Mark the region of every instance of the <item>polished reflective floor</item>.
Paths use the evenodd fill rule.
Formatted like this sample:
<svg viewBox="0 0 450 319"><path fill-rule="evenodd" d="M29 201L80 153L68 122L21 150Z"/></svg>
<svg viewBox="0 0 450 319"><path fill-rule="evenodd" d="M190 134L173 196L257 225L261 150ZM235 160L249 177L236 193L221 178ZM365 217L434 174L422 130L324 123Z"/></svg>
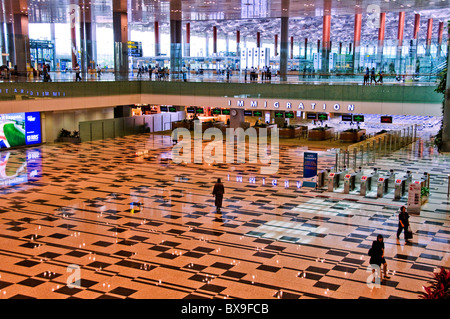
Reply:
<svg viewBox="0 0 450 319"><path fill-rule="evenodd" d="M395 201L388 198L365 198L358 195L332 193L305 187L298 188L296 181L302 180L304 146L280 146L280 171L263 180L258 164L197 164L175 165L170 160L172 142L169 136L145 134L89 143L44 145L36 148L1 152L0 225L0 298L312 298L401 298L416 299L437 267L449 265L450 219L450 201L447 195L448 175L450 171L450 155L438 155L426 141L419 141L393 154L378 160L375 165L382 170L412 171L418 174L429 171L431 195L419 215L410 215L414 236L412 242L406 243L402 234L397 240L398 209L407 200ZM371 285L368 250L378 234L384 235L390 279L375 285ZM225 183L224 207L221 213L216 212L211 192L214 183L219 176ZM319 151L319 169L329 167L334 161L333 151Z"/></svg>

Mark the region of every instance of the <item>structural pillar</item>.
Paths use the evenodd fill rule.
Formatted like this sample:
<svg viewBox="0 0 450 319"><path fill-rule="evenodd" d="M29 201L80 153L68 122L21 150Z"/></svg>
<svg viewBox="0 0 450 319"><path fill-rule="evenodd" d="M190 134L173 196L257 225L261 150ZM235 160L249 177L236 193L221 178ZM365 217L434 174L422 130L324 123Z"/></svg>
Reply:
<svg viewBox="0 0 450 319"><path fill-rule="evenodd" d="M78 52L77 46L76 35L76 21L79 14L79 6L77 2L78 1L72 0L70 5L69 8L70 30L71 34L71 52L72 68L73 70L76 66L78 62L77 52Z"/></svg>
<svg viewBox="0 0 450 319"><path fill-rule="evenodd" d="M402 65L401 56L403 43L403 39L405 20L405 12L399 12L398 34L397 41L398 39L397 45L397 49L395 63L395 69L398 74L402 74Z"/></svg>
<svg viewBox="0 0 450 319"><path fill-rule="evenodd" d="M274 49L274 55L275 57L278 56L278 34L275 34L275 37L274 42L275 40Z"/></svg>
<svg viewBox="0 0 450 319"><path fill-rule="evenodd" d="M305 47L304 58L306 61L307 57L308 41L308 40L306 37L304 40Z"/></svg>
<svg viewBox="0 0 450 319"><path fill-rule="evenodd" d="M443 152L450 152L450 72L447 72L446 87L443 114L442 149ZM447 65L450 65L450 37L447 40ZM447 28L450 35L450 23Z"/></svg>
<svg viewBox="0 0 450 319"><path fill-rule="evenodd" d="M28 25L28 15L27 0L16 0L12 2L13 24L14 40L14 68L17 68L17 74L23 76L27 75L27 67L31 67L30 50L29 42Z"/></svg>
<svg viewBox="0 0 450 319"><path fill-rule="evenodd" d="M240 32L238 29L236 32L236 57L240 57L241 56L240 39Z"/></svg>
<svg viewBox="0 0 450 319"><path fill-rule="evenodd" d="M181 4L181 0L170 1L170 39L171 43L170 54L170 73L172 79L177 79L181 78L182 62L182 27Z"/></svg>
<svg viewBox="0 0 450 319"><path fill-rule="evenodd" d="M417 59L418 36L418 35L420 27L420 14L416 13L418 14L415 14L415 21L413 35L413 39L410 43L410 55L414 73L419 73L420 69L419 61Z"/></svg>
<svg viewBox="0 0 450 319"><path fill-rule="evenodd" d="M191 56L190 55L190 23L186 23L186 33L185 50L184 55L187 57Z"/></svg>
<svg viewBox="0 0 450 319"><path fill-rule="evenodd" d="M127 4L127 0L113 0L113 22L114 44L114 62L115 70L114 68L115 76L116 80L128 79L128 31Z"/></svg>
<svg viewBox="0 0 450 319"><path fill-rule="evenodd" d="M294 38L292 35L290 39L291 40L290 43L290 59L293 59L294 58L293 54L294 50Z"/></svg>
<svg viewBox="0 0 450 319"><path fill-rule="evenodd" d="M331 21L331 17L330 12L325 11L323 18L323 35L322 40L323 38L322 45L322 60L321 73L328 73L329 71L329 57L331 49L330 36Z"/></svg>
<svg viewBox="0 0 450 319"><path fill-rule="evenodd" d="M154 23L154 27L155 45L155 56L160 56L161 53L160 48L160 44L159 27L159 23L160 22L156 21Z"/></svg>
<svg viewBox="0 0 450 319"><path fill-rule="evenodd" d="M287 81L288 63L288 48L289 44L288 39L288 31L289 17L281 17L281 26L280 59L280 81Z"/></svg>
<svg viewBox="0 0 450 319"><path fill-rule="evenodd" d="M217 54L217 27L215 26L213 26L213 54Z"/></svg>
<svg viewBox="0 0 450 319"><path fill-rule="evenodd" d="M360 13L356 13L358 14L355 14L354 37L353 54L353 73L358 73L360 68L360 46L361 36L362 18L362 14Z"/></svg>
<svg viewBox="0 0 450 319"><path fill-rule="evenodd" d="M430 56L431 52L431 46L432 32L433 18L429 18L428 21L427 28L426 45L426 56Z"/></svg>
<svg viewBox="0 0 450 319"><path fill-rule="evenodd" d="M437 55L438 59L441 55L442 51L443 29L444 31L444 22L440 21L442 22L439 22L438 31L438 40Z"/></svg>
<svg viewBox="0 0 450 319"><path fill-rule="evenodd" d="M378 42L377 61L378 65L382 70L383 66L383 52L384 48L385 30L386 18L386 14L387 13L384 12L380 13L380 20L378 34Z"/></svg>

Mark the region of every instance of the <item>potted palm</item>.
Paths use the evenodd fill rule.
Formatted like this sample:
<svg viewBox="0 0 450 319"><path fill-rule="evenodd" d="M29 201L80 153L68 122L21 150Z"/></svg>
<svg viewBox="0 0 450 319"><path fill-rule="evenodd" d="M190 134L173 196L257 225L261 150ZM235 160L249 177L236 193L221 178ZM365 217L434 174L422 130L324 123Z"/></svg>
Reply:
<svg viewBox="0 0 450 319"><path fill-rule="evenodd" d="M430 192L429 188L427 187L422 187L421 190L421 203L422 205L428 201L429 192Z"/></svg>

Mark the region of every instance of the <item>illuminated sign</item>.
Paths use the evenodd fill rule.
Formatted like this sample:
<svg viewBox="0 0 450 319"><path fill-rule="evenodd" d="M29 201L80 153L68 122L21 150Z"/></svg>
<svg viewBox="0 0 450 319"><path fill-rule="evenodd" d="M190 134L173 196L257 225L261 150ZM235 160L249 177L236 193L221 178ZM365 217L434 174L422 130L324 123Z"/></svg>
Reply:
<svg viewBox="0 0 450 319"><path fill-rule="evenodd" d="M306 118L312 120L318 119L317 118L317 114L315 113L307 113Z"/></svg>
<svg viewBox="0 0 450 319"><path fill-rule="evenodd" d="M221 109L217 108L216 108L212 110L212 114L217 115L221 115L222 114Z"/></svg>
<svg viewBox="0 0 450 319"><path fill-rule="evenodd" d="M263 115L262 111L253 111L253 116L257 117L261 117Z"/></svg>
<svg viewBox="0 0 450 319"><path fill-rule="evenodd" d="M355 122L359 122L357 123L361 122L364 122L364 116L362 115L353 115L353 121Z"/></svg>
<svg viewBox="0 0 450 319"><path fill-rule="evenodd" d="M195 111L196 111L194 107L187 107L187 113L195 113Z"/></svg>
<svg viewBox="0 0 450 319"><path fill-rule="evenodd" d="M280 111L278 111L274 113L276 119L277 118L283 118L284 116L284 112Z"/></svg>
<svg viewBox="0 0 450 319"><path fill-rule="evenodd" d="M27 145L40 144L41 142L41 121L40 112L28 112L26 113L22 113L0 114L0 149Z"/></svg>
<svg viewBox="0 0 450 319"><path fill-rule="evenodd" d="M221 110L222 114L223 115L230 115L230 109L223 109Z"/></svg>
<svg viewBox="0 0 450 319"><path fill-rule="evenodd" d="M335 102L329 103L322 103L310 102L290 101L282 102L278 101L274 101L249 99L238 99L233 101L227 98L228 106L245 107L258 107L271 108L306 110L306 109L315 110L316 106L323 111L327 110L334 111L340 111L346 107L341 105ZM350 112L355 111L355 104L348 103L346 109Z"/></svg>
<svg viewBox="0 0 450 319"><path fill-rule="evenodd" d="M177 112L176 107L173 106L169 106L168 110L169 108L169 112Z"/></svg>
<svg viewBox="0 0 450 319"><path fill-rule="evenodd" d="M166 106L160 106L160 111L163 112L168 112L168 107Z"/></svg>
<svg viewBox="0 0 450 319"><path fill-rule="evenodd" d="M393 121L392 116L381 116L380 119L380 123L389 123L389 124L393 123Z"/></svg>
<svg viewBox="0 0 450 319"><path fill-rule="evenodd" d="M319 120L328 120L328 114L322 113L321 113L317 114L318 121Z"/></svg>
<svg viewBox="0 0 450 319"><path fill-rule="evenodd" d="M294 118L295 117L294 112L285 112L285 118Z"/></svg>
<svg viewBox="0 0 450 319"><path fill-rule="evenodd" d="M204 109L202 108L196 108L196 113L199 114L203 114L204 113Z"/></svg>
<svg viewBox="0 0 450 319"><path fill-rule="evenodd" d="M250 110L244 110L244 116L253 116L253 112Z"/></svg>
<svg viewBox="0 0 450 319"><path fill-rule="evenodd" d="M353 121L353 116L350 114L343 114L341 117L342 121L346 121L351 122Z"/></svg>

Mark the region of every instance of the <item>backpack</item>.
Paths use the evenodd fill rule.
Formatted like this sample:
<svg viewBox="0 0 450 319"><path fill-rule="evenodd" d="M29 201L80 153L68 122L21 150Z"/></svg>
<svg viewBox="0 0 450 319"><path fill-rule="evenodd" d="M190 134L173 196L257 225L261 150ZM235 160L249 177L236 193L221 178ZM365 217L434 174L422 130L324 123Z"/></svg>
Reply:
<svg viewBox="0 0 450 319"><path fill-rule="evenodd" d="M368 252L368 255L371 256L372 256L373 250L373 248L370 248Z"/></svg>

